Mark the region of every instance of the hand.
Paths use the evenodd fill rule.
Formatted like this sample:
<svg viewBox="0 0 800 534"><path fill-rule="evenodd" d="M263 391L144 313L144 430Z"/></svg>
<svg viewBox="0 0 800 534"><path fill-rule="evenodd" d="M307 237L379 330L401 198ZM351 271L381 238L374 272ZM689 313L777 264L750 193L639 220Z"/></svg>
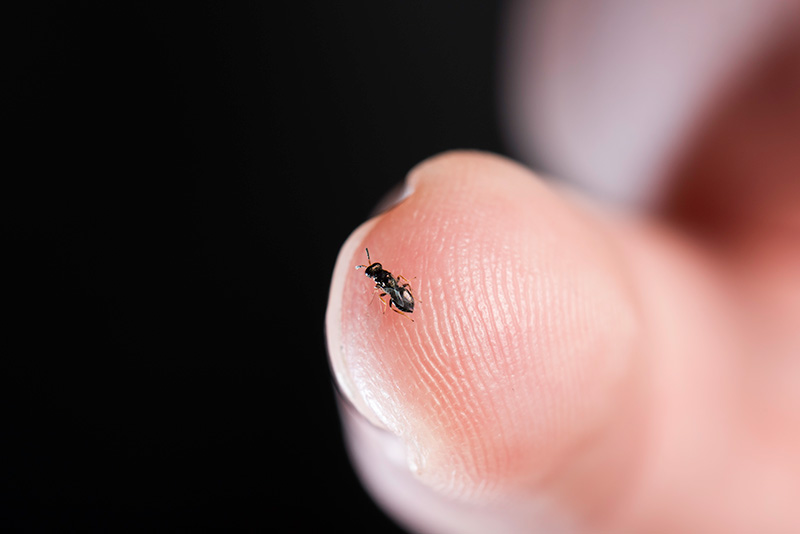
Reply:
<svg viewBox="0 0 800 534"><path fill-rule="evenodd" d="M558 190L518 164L484 153L452 152L425 161L410 173L403 202L358 228L343 246L333 277L327 321L331 365L343 397L343 420L354 460L372 494L404 525L423 532L800 532L800 296L800 127L800 40L787 41L725 105L720 105L676 169L673 187L652 215L619 214ZM367 246L373 262L408 279L417 305L409 319L386 309L373 294L374 282L353 267L365 263Z"/></svg>

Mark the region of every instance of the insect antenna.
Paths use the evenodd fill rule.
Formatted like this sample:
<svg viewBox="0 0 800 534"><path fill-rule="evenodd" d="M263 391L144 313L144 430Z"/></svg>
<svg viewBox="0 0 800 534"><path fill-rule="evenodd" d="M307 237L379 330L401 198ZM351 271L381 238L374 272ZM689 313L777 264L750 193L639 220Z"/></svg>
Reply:
<svg viewBox="0 0 800 534"><path fill-rule="evenodd" d="M359 265L355 267L357 269L369 267L369 264L370 266L372 262L371 261L369 253L368 248L365 248L366 253L368 260L368 264L366 265Z"/></svg>

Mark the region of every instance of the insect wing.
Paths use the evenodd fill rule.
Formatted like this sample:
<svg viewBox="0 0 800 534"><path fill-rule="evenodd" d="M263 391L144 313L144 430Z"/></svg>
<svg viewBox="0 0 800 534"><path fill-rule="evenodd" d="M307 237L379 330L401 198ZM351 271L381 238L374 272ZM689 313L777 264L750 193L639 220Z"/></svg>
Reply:
<svg viewBox="0 0 800 534"><path fill-rule="evenodd" d="M404 287L400 287L395 293L393 297L394 302L397 308L405 312L413 312L414 306L414 300L413 296L408 288Z"/></svg>

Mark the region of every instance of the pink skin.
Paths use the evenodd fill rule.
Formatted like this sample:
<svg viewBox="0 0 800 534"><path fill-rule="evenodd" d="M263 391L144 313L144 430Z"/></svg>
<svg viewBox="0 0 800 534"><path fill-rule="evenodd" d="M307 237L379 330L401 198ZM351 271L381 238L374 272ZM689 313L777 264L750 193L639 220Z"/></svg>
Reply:
<svg viewBox="0 0 800 534"><path fill-rule="evenodd" d="M482 152L451 152L426 160L410 173L402 202L358 228L343 246L333 275L327 321L331 365L341 392L343 421L355 464L374 497L405 526L423 532L800 532L800 253L799 122L785 119L800 108L800 89L775 93L774 87L798 82L800 69L800 40L787 41L758 74L721 102L673 168L674 187L661 203L660 215L621 215L557 190L520 165ZM373 295L373 282L354 266L366 263L365 248L385 269L408 278L417 302L412 321L385 309ZM786 112L769 114L763 110L762 94Z"/></svg>

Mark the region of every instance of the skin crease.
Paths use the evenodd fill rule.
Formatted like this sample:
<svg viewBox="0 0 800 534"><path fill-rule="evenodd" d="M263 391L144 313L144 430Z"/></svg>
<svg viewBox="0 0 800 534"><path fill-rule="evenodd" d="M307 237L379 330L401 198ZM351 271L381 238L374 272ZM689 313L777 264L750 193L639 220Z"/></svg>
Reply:
<svg viewBox="0 0 800 534"><path fill-rule="evenodd" d="M560 192L523 167L493 155L452 151L422 163L408 176L408 196L398 205L358 229L344 245L334 273L327 322L332 368L348 407L343 414L355 460L373 493L400 521L421 532L800 532L800 294L800 234L796 121L785 118L800 109L800 91L785 89L798 79L786 73L800 73L800 43L789 40L715 110L675 170L675 184L656 215L645 217L610 213ZM408 277L417 300L413 322L382 307L364 273L353 268L366 261L364 248L390 272ZM406 457L409 481L387 453L397 441ZM764 112L764 99L780 112ZM361 416L372 423L347 423Z"/></svg>

